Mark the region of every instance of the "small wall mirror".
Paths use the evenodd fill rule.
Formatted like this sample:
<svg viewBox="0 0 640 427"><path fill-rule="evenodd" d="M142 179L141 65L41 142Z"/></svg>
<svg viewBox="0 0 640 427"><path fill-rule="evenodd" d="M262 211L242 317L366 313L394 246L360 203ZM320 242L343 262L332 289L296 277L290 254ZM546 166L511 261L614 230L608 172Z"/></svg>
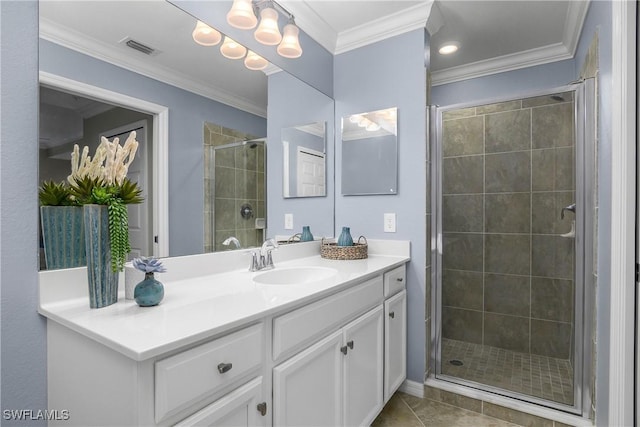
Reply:
<svg viewBox="0 0 640 427"><path fill-rule="evenodd" d="M283 198L326 196L326 122L316 122L308 124L290 127L282 129L281 136L283 147Z"/></svg>
<svg viewBox="0 0 640 427"><path fill-rule="evenodd" d="M353 114L342 118L342 175L341 186L343 195L397 194L397 107L365 113Z"/></svg>

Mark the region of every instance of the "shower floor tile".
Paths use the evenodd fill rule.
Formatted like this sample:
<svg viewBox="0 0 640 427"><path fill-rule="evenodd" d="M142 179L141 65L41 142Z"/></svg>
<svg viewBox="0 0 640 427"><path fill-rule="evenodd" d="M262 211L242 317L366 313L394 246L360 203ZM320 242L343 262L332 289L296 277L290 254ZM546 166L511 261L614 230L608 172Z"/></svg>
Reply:
<svg viewBox="0 0 640 427"><path fill-rule="evenodd" d="M442 358L442 370L443 374L516 392L569 405L573 405L573 371L570 360L559 359L532 354L522 353L504 349L449 339L443 339ZM449 361L459 361L464 364L458 366Z"/></svg>

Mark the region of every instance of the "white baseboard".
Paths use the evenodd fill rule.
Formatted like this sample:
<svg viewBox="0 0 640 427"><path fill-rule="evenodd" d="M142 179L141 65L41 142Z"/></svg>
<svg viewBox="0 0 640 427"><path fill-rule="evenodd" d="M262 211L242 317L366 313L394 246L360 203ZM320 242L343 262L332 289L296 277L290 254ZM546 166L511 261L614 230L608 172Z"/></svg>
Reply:
<svg viewBox="0 0 640 427"><path fill-rule="evenodd" d="M405 380L401 385L398 390L413 396L421 398L424 398L424 385L419 382L409 380Z"/></svg>

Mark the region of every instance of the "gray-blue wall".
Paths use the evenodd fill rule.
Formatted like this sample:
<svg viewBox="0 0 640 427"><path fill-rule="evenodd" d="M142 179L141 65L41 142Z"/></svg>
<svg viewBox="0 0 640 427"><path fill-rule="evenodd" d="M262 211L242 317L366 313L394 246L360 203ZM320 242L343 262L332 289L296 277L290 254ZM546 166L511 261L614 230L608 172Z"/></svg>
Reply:
<svg viewBox="0 0 640 427"><path fill-rule="evenodd" d="M267 227L270 236L279 235L291 235L301 232L303 225L309 225L314 237L333 236L334 226L334 146L333 142L334 128L334 103L332 99L284 71L268 76L268 139L269 149L267 157ZM327 196L321 197L283 199L283 153L281 130L289 127L308 124L314 122L327 122L326 172L327 180ZM287 212L294 215L294 230L284 230L284 216Z"/></svg>
<svg viewBox="0 0 640 427"><path fill-rule="evenodd" d="M45 322L37 313L38 253L37 175L38 137L38 3L33 1L1 1L0 6L0 39L1 43L0 82L1 93L0 106L0 212L1 222L0 231L1 341L0 345L1 367L1 392L2 410L23 409L43 410L47 408L46 379L46 345ZM47 425L41 421L11 421L3 419L2 425Z"/></svg>
<svg viewBox="0 0 640 427"><path fill-rule="evenodd" d="M574 60L570 59L547 64L511 71L432 87L431 98L432 105L446 106L482 100L490 100L498 98L514 96L540 89L547 89L566 85L576 80Z"/></svg>
<svg viewBox="0 0 640 427"><path fill-rule="evenodd" d="M336 154L336 236L342 226L350 226L352 235L378 239L411 240L411 260L407 269L408 340L407 378L422 383L424 379L425 365L425 269L427 253L426 228L426 163L427 159L426 130L426 77L425 50L429 48L424 30L415 30L361 48L337 55L334 60L335 123L340 123L341 118L353 114L394 107L398 107L398 195L358 196L341 196L341 156ZM397 233L383 233L383 213L397 213ZM339 127L336 132L335 144L337 153L342 152Z"/></svg>
<svg viewBox="0 0 640 427"><path fill-rule="evenodd" d="M168 107L169 112L169 251L172 256L202 253L204 249L204 133L203 126L205 121L214 123L254 135L266 135L266 120L262 118L181 89L107 63L47 41L40 39L40 69L50 73Z"/></svg>

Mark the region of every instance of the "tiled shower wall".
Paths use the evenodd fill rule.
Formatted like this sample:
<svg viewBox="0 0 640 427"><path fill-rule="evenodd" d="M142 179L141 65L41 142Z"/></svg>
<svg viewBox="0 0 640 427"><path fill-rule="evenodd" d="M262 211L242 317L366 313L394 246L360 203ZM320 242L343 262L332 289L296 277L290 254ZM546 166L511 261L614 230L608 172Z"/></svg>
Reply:
<svg viewBox="0 0 640 427"><path fill-rule="evenodd" d="M255 218L265 218L265 151L264 144L260 143L253 149L248 145L216 149L214 165L214 148L256 138L255 136L210 123L205 123L204 132L205 225L205 252L235 249L235 245L225 246L221 243L230 236L237 237L243 248L259 246L263 240L263 231L255 228ZM248 203L253 209L253 217L246 219L240 215L241 207Z"/></svg>
<svg viewBox="0 0 640 427"><path fill-rule="evenodd" d="M575 202L574 161L574 111L572 93L563 93L556 97L545 96L444 112L443 120L442 212L443 224L442 337L517 351L567 359L572 356L574 238L560 236L570 231L575 214L568 212L561 220L560 209Z"/></svg>

